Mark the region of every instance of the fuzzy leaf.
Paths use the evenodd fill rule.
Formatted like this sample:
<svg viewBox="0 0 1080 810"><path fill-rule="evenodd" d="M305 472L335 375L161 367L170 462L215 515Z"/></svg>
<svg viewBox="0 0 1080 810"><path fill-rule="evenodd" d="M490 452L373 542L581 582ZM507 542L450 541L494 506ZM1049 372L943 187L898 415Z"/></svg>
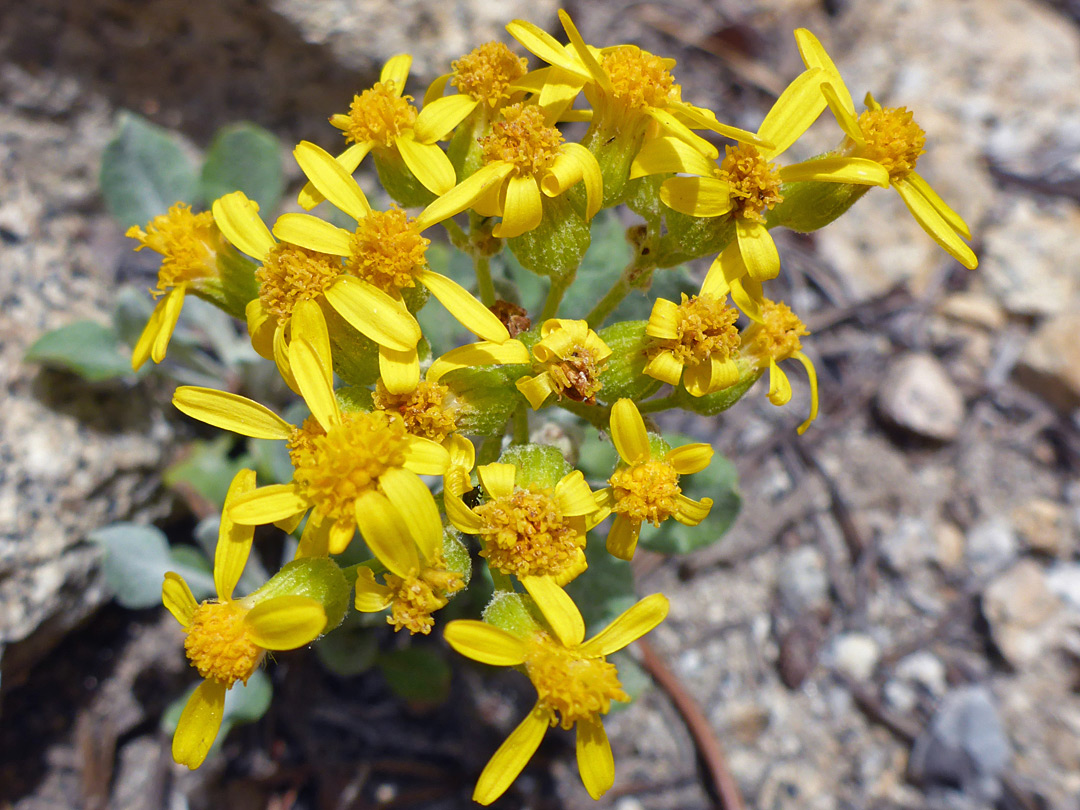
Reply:
<svg viewBox="0 0 1080 810"><path fill-rule="evenodd" d="M25 356L26 361L73 372L91 382L100 382L132 374L130 354L123 349L113 330L94 321L78 321L44 334L30 346Z"/></svg>
<svg viewBox="0 0 1080 810"><path fill-rule="evenodd" d="M208 203L226 194L239 190L258 203L263 217L271 219L280 202L285 186L280 143L272 133L250 122L243 122L224 127L217 133L206 156L201 175L201 191L203 199Z"/></svg>

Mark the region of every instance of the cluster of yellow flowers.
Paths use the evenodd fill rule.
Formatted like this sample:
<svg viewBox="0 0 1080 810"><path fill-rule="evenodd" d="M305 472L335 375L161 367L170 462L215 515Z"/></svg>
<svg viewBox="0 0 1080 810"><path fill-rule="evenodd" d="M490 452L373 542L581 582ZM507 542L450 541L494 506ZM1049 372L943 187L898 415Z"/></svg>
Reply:
<svg viewBox="0 0 1080 810"><path fill-rule="evenodd" d="M451 648L479 662L519 668L539 694L535 707L489 761L473 797L484 805L501 796L529 760L550 725L577 729L577 760L586 790L597 798L614 783L614 760L600 717L625 696L610 656L662 622L669 606L661 593L645 597L586 642L582 615L563 587L585 572L588 532L610 517L606 551L624 561L633 558L643 523L699 525L713 504L683 495L680 478L706 469L714 452L707 443L670 447L642 415L676 406L712 415L736 402L767 370L771 403L784 405L792 388L779 363L795 357L810 374L812 422L817 410L815 369L800 347L807 330L791 309L763 292L782 264L769 229L817 230L841 215L872 186L894 187L924 230L964 266L976 266L965 224L914 170L926 137L907 109L883 108L868 95L861 114L819 40L804 29L794 33L806 70L788 85L755 133L725 125L711 112L683 100L669 60L628 45L599 48L586 44L568 16L561 14L567 45L524 20L507 25L513 38L544 64L535 69L501 42L486 43L460 59L426 91L420 110L405 92L411 57L390 58L375 85L354 97L348 111L329 118L347 144L337 156L307 141L293 155L308 180L297 201L307 211L326 201L356 224L344 228L312 213L284 213L269 227L243 192L228 193L200 214L181 204L128 234L164 256L154 296L162 296L133 352L133 366L163 359L187 291L244 312L252 343L307 405L311 416L295 425L253 400L225 391L185 386L175 390L174 405L195 419L245 436L286 442L293 479L258 487L250 470L238 474L226 500L214 569L217 599L198 604L179 575L165 577L163 602L185 628L187 656L205 680L182 714L172 747L175 760L193 768L202 762L219 729L226 689L249 678L269 651L302 647L338 625L350 599L358 612L382 612L394 629L429 634L437 611L468 585L473 565L486 566L496 591L481 620L451 620L442 631ZM635 260L583 321L559 317L560 305L589 244L591 219L602 209L623 203L646 221L629 232ZM528 410L565 408L610 436L620 461L597 490L553 448L529 442ZM714 258L698 292L678 302L657 298L647 321L604 323L631 288L647 289L653 272L701 256ZM300 533L297 559L247 598L232 596L258 525ZM541 313L497 297L489 260L506 246L523 267L551 280ZM415 315L430 295L479 340L434 357ZM427 264L428 232L438 224L474 262L478 297ZM843 138L835 151L797 164L776 162L828 106ZM386 193L401 206L375 211L352 175L370 154ZM344 574L334 561L358 534L373 558ZM581 142L568 142L559 124L587 122ZM723 156L702 131L728 140ZM484 439L479 462L471 437Z"/></svg>

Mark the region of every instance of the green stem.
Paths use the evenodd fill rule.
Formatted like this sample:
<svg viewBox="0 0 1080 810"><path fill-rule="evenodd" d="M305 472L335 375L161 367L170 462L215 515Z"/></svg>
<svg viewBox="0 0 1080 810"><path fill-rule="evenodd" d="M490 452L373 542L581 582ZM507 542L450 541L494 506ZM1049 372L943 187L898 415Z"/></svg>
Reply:
<svg viewBox="0 0 1080 810"><path fill-rule="evenodd" d="M644 402L638 404L638 409L640 413L650 413L668 409L678 406L678 398L675 392L666 396Z"/></svg>
<svg viewBox="0 0 1080 810"><path fill-rule="evenodd" d="M631 271L635 265L631 263L623 272L620 277L604 296L585 317L590 328L595 329L600 326L611 312L619 305L629 292L631 288Z"/></svg>
<svg viewBox="0 0 1080 810"><path fill-rule="evenodd" d="M457 249L468 254L472 255L472 247L468 236L460 225L452 219L445 219L440 224L444 227L447 232L451 242Z"/></svg>
<svg viewBox="0 0 1080 810"><path fill-rule="evenodd" d="M496 293L492 278L490 266L490 260L488 256L474 255L474 266L480 299L485 306L490 307L494 305L496 301Z"/></svg>
<svg viewBox="0 0 1080 810"><path fill-rule="evenodd" d="M477 458L477 464L485 464L495 462L501 453L502 441L502 434L498 436L493 436L485 439L480 448Z"/></svg>
<svg viewBox="0 0 1080 810"><path fill-rule="evenodd" d="M541 322L557 316L560 305L565 293L576 277L576 273L570 273L561 278L552 277L550 287L540 317Z"/></svg>
<svg viewBox="0 0 1080 810"><path fill-rule="evenodd" d="M607 430L609 425L610 411L608 407L587 404L565 399L558 403L558 406L586 420L599 430Z"/></svg>
<svg viewBox="0 0 1080 810"><path fill-rule="evenodd" d="M501 572L489 566L489 571L491 575L494 585L496 591L509 592L513 593L514 589L513 581L509 575Z"/></svg>
<svg viewBox="0 0 1080 810"><path fill-rule="evenodd" d="M512 444L527 444L529 441L529 421L527 407L524 402L518 406L513 415L513 427Z"/></svg>

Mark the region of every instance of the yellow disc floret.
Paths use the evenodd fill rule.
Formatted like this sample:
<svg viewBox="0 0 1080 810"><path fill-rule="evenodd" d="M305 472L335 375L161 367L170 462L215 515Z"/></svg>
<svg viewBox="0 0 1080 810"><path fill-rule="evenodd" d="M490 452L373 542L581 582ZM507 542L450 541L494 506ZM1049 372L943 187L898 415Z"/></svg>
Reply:
<svg viewBox="0 0 1080 810"><path fill-rule="evenodd" d="M396 207L384 212L373 211L358 222L357 228L352 237L351 252L347 262L348 269L356 275L384 291L391 292L415 286L414 275L426 267L426 248L431 242L423 236L403 210Z"/></svg>
<svg viewBox="0 0 1080 810"><path fill-rule="evenodd" d="M285 323L291 316L293 309L298 302L314 298L321 294L342 272L341 258L285 243L278 243L266 256L261 267L255 273L259 286L259 296L266 311L275 316L279 323Z"/></svg>
<svg viewBox="0 0 1080 810"><path fill-rule="evenodd" d="M448 387L439 383L422 380L413 391L405 394L393 394L389 392L383 382L378 380L372 401L377 409L399 413L409 433L441 442L456 429L456 405L451 399Z"/></svg>
<svg viewBox="0 0 1080 810"><path fill-rule="evenodd" d="M778 169L765 159L754 146L747 144L726 147L726 153L718 174L719 179L731 185L734 210L738 216L757 221L764 221L763 212L772 208L783 200L780 190L781 182Z"/></svg>
<svg viewBox="0 0 1080 810"><path fill-rule="evenodd" d="M585 538L569 520L561 515L551 490L530 487L526 489L516 488L511 495L492 499L474 508L484 525L480 532L484 548L480 553L493 568L505 574L513 574L519 577L549 575L556 576L578 562Z"/></svg>
<svg viewBox="0 0 1080 810"><path fill-rule="evenodd" d="M450 596L466 586L460 573L446 570L445 561L439 556L417 574L404 578L388 573L385 578L386 585L392 590L391 612L386 621L394 627L395 631L406 629L413 633L428 634L435 623L431 614L446 606Z"/></svg>
<svg viewBox="0 0 1080 810"><path fill-rule="evenodd" d="M527 71L527 60L514 54L504 43L495 41L484 44L450 64L454 72L450 83L461 92L493 108L511 96L510 85L525 75Z"/></svg>
<svg viewBox="0 0 1080 810"><path fill-rule="evenodd" d="M601 63L611 82L614 99L628 109L641 110L648 108L666 108L670 102L680 100L681 88L675 82L663 59L636 46L627 44L610 49L604 54Z"/></svg>
<svg viewBox="0 0 1080 810"><path fill-rule="evenodd" d="M651 459L618 468L609 480L614 498L613 512L625 515L635 523L650 522L656 526L676 513L681 489L678 483L679 476L673 466L666 461Z"/></svg>
<svg viewBox="0 0 1080 810"><path fill-rule="evenodd" d="M859 127L867 143L857 151L858 156L877 162L888 171L891 179L902 179L915 170L918 158L923 153L926 139L924 130L914 121L912 113L904 107L865 110L858 118Z"/></svg>
<svg viewBox="0 0 1080 810"><path fill-rule="evenodd" d="M215 680L228 687L239 680L246 683L261 661L264 651L251 640L248 626L245 620L247 610L234 601L212 602L201 603L194 611L187 632L185 647L188 658L203 678Z"/></svg>
<svg viewBox="0 0 1080 810"><path fill-rule="evenodd" d="M354 98L347 116L333 116L331 123L342 130L347 142L373 142L385 147L391 146L396 138L415 124L418 112L412 104L413 96L400 94L393 81L377 83Z"/></svg>
<svg viewBox="0 0 1080 810"><path fill-rule="evenodd" d="M630 700L621 686L615 666L602 657L587 657L574 648L568 648L542 632L533 636L528 645L524 664L528 675L537 690L540 705L552 712L552 725L558 724L569 731L577 721L595 721L599 715L608 713L612 700L623 702Z"/></svg>
<svg viewBox="0 0 1080 810"><path fill-rule="evenodd" d="M740 340L735 324L738 317L738 311L726 303L726 297L718 299L708 295L689 296L682 294L676 318L677 341L662 340L662 348L670 351L680 362L687 363L693 361L700 363L716 355L725 360L737 351Z"/></svg>
<svg viewBox="0 0 1080 810"><path fill-rule="evenodd" d="M154 217L148 224L145 231L138 226L132 226L126 232L126 236L139 240L141 244L135 250L149 248L164 256L158 275L158 287L150 291L156 297L179 284L217 276L216 253L222 241L211 212L192 213L190 205L176 202L166 214Z"/></svg>
<svg viewBox="0 0 1080 810"><path fill-rule="evenodd" d="M534 105L515 104L505 108L502 113L503 119L494 123L492 134L479 139L485 162L504 161L515 166L519 175L537 177L550 167L564 141L562 134L554 127L546 125L542 110Z"/></svg>
<svg viewBox="0 0 1080 810"><path fill-rule="evenodd" d="M389 468L404 466L407 433L400 417L383 411L370 412L343 412L339 423L334 425L323 435L309 436L310 449L291 453L295 467L294 481L302 495L310 499L319 514L334 520L353 515L357 498L377 485L378 478ZM290 449L297 445L295 433Z"/></svg>
<svg viewBox="0 0 1080 810"><path fill-rule="evenodd" d="M742 334L742 353L750 358L759 367L768 366L770 360L778 362L789 358L801 349L801 337L809 334L807 328L785 303L764 299L761 305L762 323L752 323Z"/></svg>

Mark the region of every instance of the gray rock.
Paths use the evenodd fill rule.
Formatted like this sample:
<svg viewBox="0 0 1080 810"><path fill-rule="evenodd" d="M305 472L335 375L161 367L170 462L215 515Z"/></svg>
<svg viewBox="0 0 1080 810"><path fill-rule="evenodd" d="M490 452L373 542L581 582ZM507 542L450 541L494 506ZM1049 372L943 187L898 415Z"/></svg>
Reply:
<svg viewBox="0 0 1080 810"><path fill-rule="evenodd" d="M1009 566L1019 553L1019 543L1012 526L1005 520L999 517L990 517L978 523L968 531L964 550L965 560L970 571L977 577L986 577L997 573Z"/></svg>
<svg viewBox="0 0 1080 810"><path fill-rule="evenodd" d="M1070 562L1053 565L1046 574L1046 583L1049 590L1062 600L1069 609L1075 612L1080 612L1080 563Z"/></svg>
<svg viewBox="0 0 1080 810"><path fill-rule="evenodd" d="M956 438L964 417L964 402L961 394L943 367L933 356L926 354L908 354L893 362L887 372L877 399L881 415L890 423L923 437L940 441L948 441Z"/></svg>
<svg viewBox="0 0 1080 810"><path fill-rule="evenodd" d="M886 563L897 573L909 573L919 567L936 561L938 551L936 539L926 521L913 516L902 516L894 527L881 538L880 551Z"/></svg>
<svg viewBox="0 0 1080 810"><path fill-rule="evenodd" d="M1066 411L1080 406L1080 351L1077 346L1077 337L1080 333L1080 314L1074 306L1072 310L1059 314L1043 323L1025 345L1016 372L1018 379L1056 407Z"/></svg>
<svg viewBox="0 0 1080 810"><path fill-rule="evenodd" d="M801 546L785 556L779 567L777 586L782 603L787 609L796 614L817 610L827 606L829 583L825 560L820 551L812 546Z"/></svg>

